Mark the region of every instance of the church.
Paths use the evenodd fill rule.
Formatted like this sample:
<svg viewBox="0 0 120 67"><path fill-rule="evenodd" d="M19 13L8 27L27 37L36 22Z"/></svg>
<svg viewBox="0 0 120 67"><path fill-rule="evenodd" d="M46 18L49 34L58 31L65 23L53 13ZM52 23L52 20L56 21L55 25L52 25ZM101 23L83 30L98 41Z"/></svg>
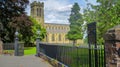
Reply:
<svg viewBox="0 0 120 67"><path fill-rule="evenodd" d="M69 24L64 24L50 23L45 23L44 20L44 3L33 1L35 2L31 3L30 7L31 5L31 17L35 18L41 25L41 26L45 28L47 33L46 34L45 41L43 42L52 43L56 43L54 44L59 43L57 44L63 43L61 44L65 43L63 44L68 43L72 43L72 41L70 41L70 40L66 38L66 35L70 29Z"/></svg>

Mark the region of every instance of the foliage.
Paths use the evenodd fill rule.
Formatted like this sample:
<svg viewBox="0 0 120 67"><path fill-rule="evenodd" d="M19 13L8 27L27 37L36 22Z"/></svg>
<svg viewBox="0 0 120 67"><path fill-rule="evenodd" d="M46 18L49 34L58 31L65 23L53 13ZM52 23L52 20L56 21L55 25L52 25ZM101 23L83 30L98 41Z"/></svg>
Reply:
<svg viewBox="0 0 120 67"><path fill-rule="evenodd" d="M80 12L80 8L78 4L79 3L75 3L72 8L71 10L70 19L69 17L70 26L70 30L67 35L67 38L74 41L72 42L75 44L77 39L82 39L83 37L82 29L83 21L82 16Z"/></svg>
<svg viewBox="0 0 120 67"><path fill-rule="evenodd" d="M42 40L45 38L46 33L46 29L42 28L41 26L34 18L30 17L29 17L33 23L34 25L32 27L32 31L34 35L31 37L31 40L33 43L38 36L37 31L40 30L40 36L39 36L41 41Z"/></svg>
<svg viewBox="0 0 120 67"><path fill-rule="evenodd" d="M21 14L20 16L12 18L14 19L12 22L8 23L10 29L8 37L9 37L14 40L14 36L15 28L19 33L19 37L20 41L26 42L25 43L25 45L29 43L30 43L31 39L31 37L35 34L32 32L32 28L33 24L29 18L29 17L24 14ZM12 33L14 34L11 34Z"/></svg>
<svg viewBox="0 0 120 67"><path fill-rule="evenodd" d="M26 38L27 33L29 36L29 32L31 36L31 33L28 31L30 31L29 28L31 27L24 27L26 26L31 26L31 23L29 21L29 19L27 19L27 16L25 16L25 10L26 6L30 3L29 2L28 0L1 0L0 3L0 22L3 27L2 33L0 33L1 35L0 36L2 39L2 41L7 42L13 42L14 38L14 33L17 28L17 26L21 26L19 27L19 31L23 36L22 37L26 36L25 37L25 41L27 37ZM13 25L15 27L12 27L12 23L13 24L17 24L15 25ZM23 17L26 17L24 18L26 19L22 18ZM15 22L18 21L20 22ZM23 30L25 31L20 31ZM30 23L30 25L28 24ZM23 21L25 22L22 22Z"/></svg>
<svg viewBox="0 0 120 67"><path fill-rule="evenodd" d="M98 36L97 34L98 39L97 37L98 44L103 44L103 37L106 31L114 26L119 24L120 22L119 15L120 17L120 7L119 9L120 4L119 0L97 0L98 5L95 5L89 4L90 7L85 10L84 15L85 18L84 19L87 23L94 22L94 21L97 22L97 30Z"/></svg>

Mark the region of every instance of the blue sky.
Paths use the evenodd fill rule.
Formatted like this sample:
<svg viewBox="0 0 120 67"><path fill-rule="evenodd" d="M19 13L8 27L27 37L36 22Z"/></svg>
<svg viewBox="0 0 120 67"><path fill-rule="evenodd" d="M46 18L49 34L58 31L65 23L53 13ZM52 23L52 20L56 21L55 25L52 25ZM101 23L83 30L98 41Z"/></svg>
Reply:
<svg viewBox="0 0 120 67"><path fill-rule="evenodd" d="M95 5L96 5L96 0L86 0L88 1L84 0L30 0L30 3L34 1L37 1L44 2L44 11L45 19L45 23L53 23L68 24L69 23L68 19L70 14L71 8L76 1L79 5L81 9L81 11L79 12L83 13L83 8L84 10L87 6L87 3L91 3ZM26 12L27 12L29 16L30 14L30 7L29 5L27 9L26 7Z"/></svg>

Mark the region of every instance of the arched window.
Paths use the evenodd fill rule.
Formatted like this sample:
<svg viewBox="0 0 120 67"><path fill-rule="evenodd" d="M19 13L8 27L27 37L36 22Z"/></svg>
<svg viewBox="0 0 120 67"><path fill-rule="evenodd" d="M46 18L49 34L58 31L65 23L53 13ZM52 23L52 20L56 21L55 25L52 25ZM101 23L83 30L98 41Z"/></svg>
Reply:
<svg viewBox="0 0 120 67"><path fill-rule="evenodd" d="M46 42L48 42L48 33L46 36Z"/></svg>
<svg viewBox="0 0 120 67"><path fill-rule="evenodd" d="M65 36L65 41L67 41L68 40Z"/></svg>
<svg viewBox="0 0 120 67"><path fill-rule="evenodd" d="M40 7L40 18L42 16L42 12Z"/></svg>
<svg viewBox="0 0 120 67"><path fill-rule="evenodd" d="M55 41L55 38L53 33L52 36L52 41Z"/></svg>
<svg viewBox="0 0 120 67"><path fill-rule="evenodd" d="M57 28L60 30L60 27Z"/></svg>
<svg viewBox="0 0 120 67"><path fill-rule="evenodd" d="M52 27L52 31L54 29L53 25Z"/></svg>
<svg viewBox="0 0 120 67"><path fill-rule="evenodd" d="M62 27L62 31L64 28L65 27Z"/></svg>
<svg viewBox="0 0 120 67"><path fill-rule="evenodd" d="M34 13L34 8L32 8L32 12L31 10L32 16Z"/></svg>
<svg viewBox="0 0 120 67"><path fill-rule="evenodd" d="M51 29L51 26L49 26L49 29Z"/></svg>
<svg viewBox="0 0 120 67"><path fill-rule="evenodd" d="M39 9L37 7L37 16L39 16Z"/></svg>
<svg viewBox="0 0 120 67"><path fill-rule="evenodd" d="M61 34L59 34L59 41L61 41Z"/></svg>

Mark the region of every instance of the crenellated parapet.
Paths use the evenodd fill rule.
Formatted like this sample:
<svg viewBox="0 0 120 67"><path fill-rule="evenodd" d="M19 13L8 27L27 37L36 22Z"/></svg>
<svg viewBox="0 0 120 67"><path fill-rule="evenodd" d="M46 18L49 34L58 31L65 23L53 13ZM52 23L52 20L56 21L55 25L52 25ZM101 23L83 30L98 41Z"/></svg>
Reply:
<svg viewBox="0 0 120 67"><path fill-rule="evenodd" d="M35 2L31 3L31 8L35 6L44 7L44 3L42 2L33 1Z"/></svg>
<svg viewBox="0 0 120 67"><path fill-rule="evenodd" d="M33 1L35 2L31 3L31 17L35 18L39 23L40 24L43 26L44 24L44 3L42 2Z"/></svg>

